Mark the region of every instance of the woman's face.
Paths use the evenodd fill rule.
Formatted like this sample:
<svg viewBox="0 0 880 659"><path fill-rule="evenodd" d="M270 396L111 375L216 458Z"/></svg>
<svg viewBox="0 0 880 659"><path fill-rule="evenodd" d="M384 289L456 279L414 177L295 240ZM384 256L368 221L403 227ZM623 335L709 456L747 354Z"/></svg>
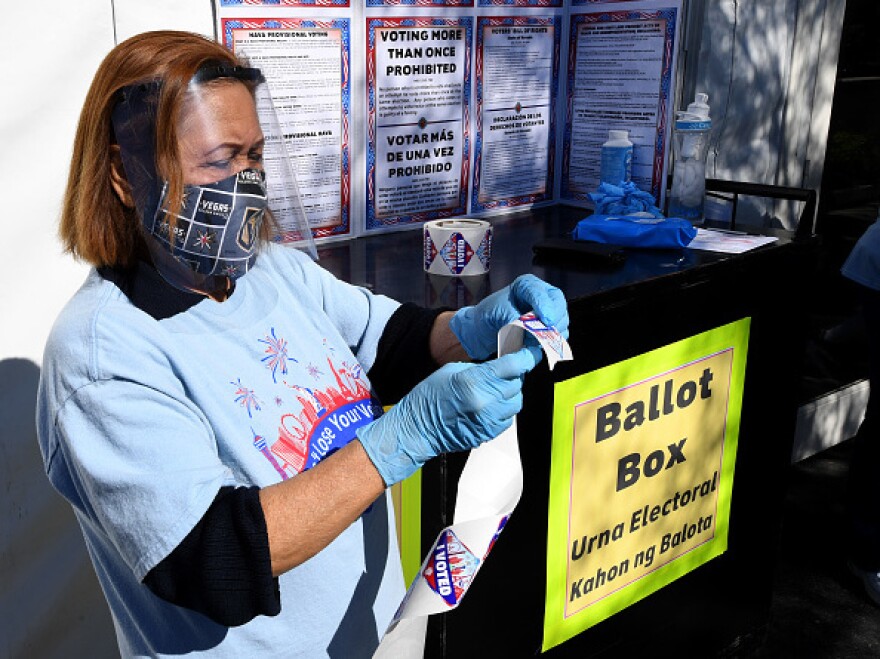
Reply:
<svg viewBox="0 0 880 659"><path fill-rule="evenodd" d="M234 80L222 80L215 83L200 86L184 104L178 130L181 167L185 184L202 185L212 183L229 177L246 168L263 169L262 159L264 140L257 114L254 100L246 85Z"/></svg>

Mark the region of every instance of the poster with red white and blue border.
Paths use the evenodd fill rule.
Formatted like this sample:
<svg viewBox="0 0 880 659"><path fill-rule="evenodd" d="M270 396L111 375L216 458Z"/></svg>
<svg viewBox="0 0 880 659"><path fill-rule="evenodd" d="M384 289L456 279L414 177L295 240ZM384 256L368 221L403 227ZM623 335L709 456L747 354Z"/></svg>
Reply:
<svg viewBox="0 0 880 659"><path fill-rule="evenodd" d="M556 108L559 73L561 16L483 16L478 19L475 72L476 122L471 210L477 212L507 208L549 200L553 195L556 152Z"/></svg>
<svg viewBox="0 0 880 659"><path fill-rule="evenodd" d="M366 232L404 227L463 214L467 212L470 140L471 53L474 20L469 17L372 17L367 19L367 115L366 178L367 203L365 225Z"/></svg>
<svg viewBox="0 0 880 659"><path fill-rule="evenodd" d="M504 8L527 7L535 8L540 7L563 7L563 0L478 0L479 7L495 7Z"/></svg>
<svg viewBox="0 0 880 659"><path fill-rule="evenodd" d="M350 21L346 17L315 20L303 18L223 18L221 22L224 44L238 54L245 54L251 63L262 70L267 79L286 140L296 175L305 214L315 238L348 237L351 233L351 165L350 126L351 122Z"/></svg>
<svg viewBox="0 0 880 659"><path fill-rule="evenodd" d="M475 0L366 0L366 7L372 8L375 7L427 7L431 8L450 7L473 7Z"/></svg>
<svg viewBox="0 0 880 659"><path fill-rule="evenodd" d="M633 145L632 181L641 189L653 194L658 206L662 207L666 188L667 155L676 63L677 36L681 10L680 0L671 0L663 7L656 7L656 3L623 3L620 9L601 3L588 3L580 9L573 9L570 22L561 185L561 200L586 202L598 186L600 147L607 140L609 129L626 130Z"/></svg>
<svg viewBox="0 0 880 659"><path fill-rule="evenodd" d="M224 8L253 7L269 7L273 8L296 7L349 7L349 0L219 0L220 6Z"/></svg>

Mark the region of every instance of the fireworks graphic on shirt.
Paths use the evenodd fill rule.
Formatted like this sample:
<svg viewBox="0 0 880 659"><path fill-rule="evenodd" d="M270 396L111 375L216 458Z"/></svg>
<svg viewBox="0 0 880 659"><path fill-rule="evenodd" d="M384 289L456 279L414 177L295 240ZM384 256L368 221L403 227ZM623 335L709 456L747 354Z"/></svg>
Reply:
<svg viewBox="0 0 880 659"><path fill-rule="evenodd" d="M377 413L378 403L374 406L367 384L353 375L348 367L338 368L327 356L327 366L336 383L322 388L311 388L283 381L285 385L293 391L301 409L281 416L278 432L278 439L268 448L286 473L294 475L308 468L352 439L356 427L372 420ZM310 364L315 373L321 373L319 369Z"/></svg>
<svg viewBox="0 0 880 659"><path fill-rule="evenodd" d="M252 411L261 411L261 405L253 390L249 389L242 384L239 377L235 382L229 381L236 389L234 401L247 410L249 418L253 418Z"/></svg>
<svg viewBox="0 0 880 659"><path fill-rule="evenodd" d="M286 375L288 371L287 366L288 358L296 363L296 359L288 356L287 351L287 341L282 338L276 337L274 327L272 327L269 334L263 339L258 339L259 342L267 345L265 352L266 356L262 358L262 362L266 363L267 368L271 370L273 381L277 383L276 373L280 370L282 375Z"/></svg>
<svg viewBox="0 0 880 659"><path fill-rule="evenodd" d="M193 243L193 246L198 248L201 252L206 250L210 251L213 246L215 235L213 232L205 230L204 231L200 230Z"/></svg>
<svg viewBox="0 0 880 659"><path fill-rule="evenodd" d="M306 367L307 373L315 379L317 379L324 373L315 365L311 363Z"/></svg>

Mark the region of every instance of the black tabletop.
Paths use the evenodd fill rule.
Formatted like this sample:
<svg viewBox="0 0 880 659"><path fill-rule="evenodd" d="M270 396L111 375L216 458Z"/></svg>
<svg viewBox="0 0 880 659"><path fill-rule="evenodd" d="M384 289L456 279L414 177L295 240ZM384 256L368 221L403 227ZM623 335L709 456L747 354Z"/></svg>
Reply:
<svg viewBox="0 0 880 659"><path fill-rule="evenodd" d="M533 246L549 238L568 238L577 222L591 212L582 208L555 205L488 218L494 228L491 265L489 274L467 277L448 277L428 274L423 271L422 231L415 229L366 236L344 242L325 244L319 250L319 264L340 278L401 301L413 302L428 307L448 306L454 308L474 303L488 294L505 286L522 273L532 273L562 289L570 300L612 292L683 273L705 276L709 266L746 258L777 249L791 242L790 235L781 233L777 242L742 255L731 255L689 249L669 250L625 249L623 262L615 263L592 259L567 259L564 263L534 258Z"/></svg>

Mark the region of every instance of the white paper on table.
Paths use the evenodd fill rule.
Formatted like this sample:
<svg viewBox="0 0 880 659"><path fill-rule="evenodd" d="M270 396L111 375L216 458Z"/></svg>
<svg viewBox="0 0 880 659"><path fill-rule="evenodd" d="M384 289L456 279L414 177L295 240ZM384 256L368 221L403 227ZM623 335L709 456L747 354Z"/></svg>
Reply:
<svg viewBox="0 0 880 659"><path fill-rule="evenodd" d="M709 229L697 229L697 236L688 244L688 248L724 253L739 254L776 241L779 239L771 236L762 236L750 235L743 233Z"/></svg>
<svg viewBox="0 0 880 659"><path fill-rule="evenodd" d="M423 563L374 655L374 659L409 659L423 656L428 615L450 611L457 607L485 560L520 498L524 484L514 417L512 425L493 440L485 443L471 451L459 480L453 524L441 532ZM523 333L528 332L538 340L552 369L558 361L572 360L569 344L555 328L548 328L530 312L502 328L498 335L498 357L519 350L523 344Z"/></svg>

